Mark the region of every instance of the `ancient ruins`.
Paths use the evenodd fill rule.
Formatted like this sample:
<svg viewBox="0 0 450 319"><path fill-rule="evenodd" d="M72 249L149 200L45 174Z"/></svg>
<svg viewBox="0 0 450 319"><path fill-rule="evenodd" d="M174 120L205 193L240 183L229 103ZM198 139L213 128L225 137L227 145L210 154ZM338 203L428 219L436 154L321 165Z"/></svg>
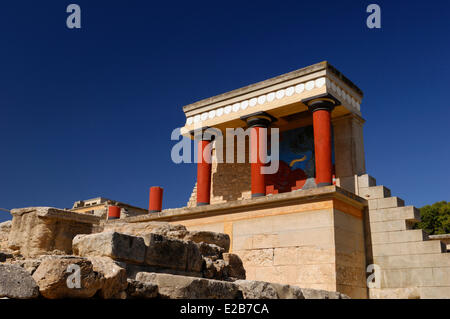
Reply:
<svg viewBox="0 0 450 319"><path fill-rule="evenodd" d="M412 226L421 219L418 209L408 205L366 172L363 140L362 91L327 61L185 106L186 122L180 133L194 140L199 150L197 180L186 207L163 210L162 205L163 188L151 187L149 210L101 198L76 202L72 209L33 207L12 210L13 220L0 225L0 298L221 298L225 299L258 298L450 298L450 256L447 245L450 235L432 236ZM260 133L276 127L279 132L279 151L278 170L272 174L263 174L261 168L271 164L261 158L251 159L263 149L271 147L271 138ZM211 128L224 135L228 128L249 130L249 135L235 143L219 143L218 135L204 134ZM245 162L225 162L220 160L221 154L241 155L244 149ZM77 268L80 275L77 289Z"/></svg>

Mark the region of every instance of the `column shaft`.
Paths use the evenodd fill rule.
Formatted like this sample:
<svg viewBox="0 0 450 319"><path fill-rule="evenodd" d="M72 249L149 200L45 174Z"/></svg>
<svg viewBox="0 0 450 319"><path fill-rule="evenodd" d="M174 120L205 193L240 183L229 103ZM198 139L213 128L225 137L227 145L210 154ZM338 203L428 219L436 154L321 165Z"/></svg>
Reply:
<svg viewBox="0 0 450 319"><path fill-rule="evenodd" d="M318 186L332 185L332 154L331 131L331 114L330 110L323 109L319 109L313 112L314 143L315 149L315 154L316 176L315 181Z"/></svg>
<svg viewBox="0 0 450 319"><path fill-rule="evenodd" d="M265 175L261 173L261 170L264 165L265 159L260 157L265 155L266 152L262 152L265 154L260 154L262 147L266 146L266 134L260 134L260 131L265 128L256 126L251 128L250 144L251 152L250 156L251 162L251 187L252 197L256 197L265 196L266 194Z"/></svg>
<svg viewBox="0 0 450 319"><path fill-rule="evenodd" d="M197 175L197 206L207 205L210 204L211 175L211 154L210 141L206 140L199 140L198 143L198 152ZM207 150L205 153L205 148Z"/></svg>

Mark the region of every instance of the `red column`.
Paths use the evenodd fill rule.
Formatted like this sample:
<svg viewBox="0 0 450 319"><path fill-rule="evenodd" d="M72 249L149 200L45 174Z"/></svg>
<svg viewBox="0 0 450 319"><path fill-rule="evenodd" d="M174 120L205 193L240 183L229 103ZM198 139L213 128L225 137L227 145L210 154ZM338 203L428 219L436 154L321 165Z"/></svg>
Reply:
<svg viewBox="0 0 450 319"><path fill-rule="evenodd" d="M109 206L108 209L108 219L119 219L120 217L121 208L118 206Z"/></svg>
<svg viewBox="0 0 450 319"><path fill-rule="evenodd" d="M198 159L197 168L197 206L208 205L210 204L211 173L211 151L209 145L211 141L205 140L199 140L198 143L198 154L197 161ZM210 150L205 152L205 148L206 149Z"/></svg>
<svg viewBox="0 0 450 319"><path fill-rule="evenodd" d="M256 197L265 196L266 194L265 175L261 173L261 169L264 165L264 159L260 155L260 148L266 144L266 134L260 134L260 130L265 128L256 126L251 128L250 144L251 154L251 187L252 197Z"/></svg>
<svg viewBox="0 0 450 319"><path fill-rule="evenodd" d="M315 154L316 176L315 181L318 186L332 185L332 160L331 125L331 114L330 110L324 109L318 109L313 112L314 143L315 149Z"/></svg>
<svg viewBox="0 0 450 319"><path fill-rule="evenodd" d="M149 201L149 213L161 212L162 208L163 190L163 188L159 187L152 187L150 188Z"/></svg>

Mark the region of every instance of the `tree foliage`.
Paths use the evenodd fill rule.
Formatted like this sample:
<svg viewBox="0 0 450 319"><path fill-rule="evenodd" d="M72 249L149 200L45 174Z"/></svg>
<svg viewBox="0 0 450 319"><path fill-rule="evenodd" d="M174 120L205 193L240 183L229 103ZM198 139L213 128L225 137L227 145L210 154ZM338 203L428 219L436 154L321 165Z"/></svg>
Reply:
<svg viewBox="0 0 450 319"><path fill-rule="evenodd" d="M420 209L421 218L421 222L417 223L415 228L420 228L424 230L431 235L444 234L450 233L450 202L443 201L437 202L432 205L427 205L421 208Z"/></svg>

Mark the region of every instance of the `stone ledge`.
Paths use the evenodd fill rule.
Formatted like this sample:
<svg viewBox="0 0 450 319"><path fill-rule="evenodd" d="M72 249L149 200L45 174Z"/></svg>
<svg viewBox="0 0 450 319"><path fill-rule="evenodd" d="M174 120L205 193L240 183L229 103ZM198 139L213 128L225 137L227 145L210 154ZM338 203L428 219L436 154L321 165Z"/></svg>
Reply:
<svg viewBox="0 0 450 319"><path fill-rule="evenodd" d="M244 212L255 209L278 207L285 205L310 203L311 202L327 200L338 199L351 205L362 209L367 206L367 201L360 197L337 186L329 186L305 190L301 190L256 198L233 201L222 203L196 207L186 207L174 209L163 210L162 212L126 218L118 220L107 221L107 223L137 223L147 221L153 221L157 220L164 221L174 221L189 218L202 217L227 214L240 212Z"/></svg>
<svg viewBox="0 0 450 319"><path fill-rule="evenodd" d="M74 212L66 210L56 208L52 207L27 207L25 208L12 209L11 212L12 216L21 216L28 213L36 212L37 216L43 218L49 218L62 219L74 221L82 223L99 224L101 219L100 217L92 215Z"/></svg>

